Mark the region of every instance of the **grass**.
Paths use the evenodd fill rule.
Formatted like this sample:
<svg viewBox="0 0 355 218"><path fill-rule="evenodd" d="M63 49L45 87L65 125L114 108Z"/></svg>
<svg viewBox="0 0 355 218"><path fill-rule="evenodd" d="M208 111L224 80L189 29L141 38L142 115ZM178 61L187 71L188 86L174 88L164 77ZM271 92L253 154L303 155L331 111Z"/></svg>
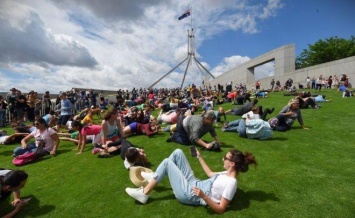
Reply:
<svg viewBox="0 0 355 218"><path fill-rule="evenodd" d="M272 139L263 141L241 138L234 133L222 133L218 127L216 132L224 145L222 153L200 151L211 168L216 171L223 171L221 158L231 148L252 152L256 157L259 164L257 168L250 168L247 173L239 175L237 193L229 208L221 217L355 217L355 191L354 181L355 157L355 134L353 130L355 98L343 98L333 90L325 90L321 93L334 100L329 103L323 103L321 109L317 110L310 109L302 110L305 124L310 130L303 130L296 121L292 130L284 133L275 132ZM35 163L20 167L12 166L12 151L18 145L0 146L0 167L25 170L30 176L21 196L27 197L32 196L31 200L16 217L203 217L215 214L208 208L182 205L176 200L170 187L168 179L163 180L152 194L146 205L142 205L127 195L123 189L133 186L129 179L129 174L119 156L106 159L100 159L91 154L90 144L82 155L75 155L74 144L61 142L57 156L45 158ZM161 133L151 138L144 136L133 136L128 139L135 145L144 147L153 169L176 148L180 148L188 155L188 147L172 143L165 143L168 133ZM259 104L264 107L275 107L274 117L288 101L291 97L285 97L280 93L271 93L268 98L260 99ZM197 160L187 155L197 177L202 179L207 178ZM12 208L6 203L1 203L1 215ZM226 110L234 106L226 102L223 106ZM240 117L228 115L227 119L231 121ZM209 135L203 139L212 140Z"/></svg>

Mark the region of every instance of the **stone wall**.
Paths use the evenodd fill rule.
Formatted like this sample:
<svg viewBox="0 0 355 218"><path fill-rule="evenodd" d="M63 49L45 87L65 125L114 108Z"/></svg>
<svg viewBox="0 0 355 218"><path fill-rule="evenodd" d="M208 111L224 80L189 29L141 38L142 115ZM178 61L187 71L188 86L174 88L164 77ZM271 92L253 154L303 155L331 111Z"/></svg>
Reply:
<svg viewBox="0 0 355 218"><path fill-rule="evenodd" d="M317 78L320 74L325 78L336 75L340 78L343 73L350 77L349 82L350 87L354 86L355 82L355 56L305 68L295 70L295 47L292 45L286 45L266 53L256 58L242 64L237 67L232 69L208 82L213 86L218 84L224 85L230 82L233 82L233 84L246 83L249 90L255 85L254 72L254 68L270 61L274 61L275 65L275 72L273 76L261 79L261 89L266 89L270 88L270 83L273 78L280 81L283 86L287 79L291 78L296 86L299 83L306 85L306 79L309 75L310 78L314 77Z"/></svg>

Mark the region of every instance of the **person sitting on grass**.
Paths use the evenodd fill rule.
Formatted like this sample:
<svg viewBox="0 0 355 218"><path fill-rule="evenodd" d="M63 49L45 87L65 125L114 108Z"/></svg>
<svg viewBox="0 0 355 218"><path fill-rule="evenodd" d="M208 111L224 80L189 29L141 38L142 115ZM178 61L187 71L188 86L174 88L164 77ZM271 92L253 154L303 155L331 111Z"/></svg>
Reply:
<svg viewBox="0 0 355 218"><path fill-rule="evenodd" d="M215 130L213 126L214 121L216 118L215 114L213 110L210 110L201 115L182 116L179 120L177 124L176 130L167 140L167 142L176 142L183 145L187 145L196 144L208 150L220 151L220 147L221 143L218 138ZM216 143L207 143L201 139L208 131L211 136L215 139Z"/></svg>
<svg viewBox="0 0 355 218"><path fill-rule="evenodd" d="M196 156L204 171L209 178L206 180L200 180L196 178L186 157L181 149L176 149L170 156L162 161L154 173L149 173L141 172L142 177L149 182L147 186L138 188L126 188L125 190L129 195L143 204L145 205L152 191L167 175L168 177L174 194L178 201L187 205L207 205L215 212L219 214L224 213L235 195L237 188L237 178L241 172L247 172L249 168L249 165L257 165L257 162L254 156L248 152L243 153L238 150L234 149L231 150L222 158L225 171L221 172L216 172L212 171L202 157L196 148Z"/></svg>
<svg viewBox="0 0 355 218"><path fill-rule="evenodd" d="M290 130L296 118L303 129L309 129L304 126L301 110L299 107L299 99L291 99L287 105L281 110L277 117L279 123L277 127L274 130L282 132L289 130Z"/></svg>
<svg viewBox="0 0 355 218"><path fill-rule="evenodd" d="M30 133L16 133L9 135L8 135L6 131L2 130L0 130L0 145L6 145L20 143L23 138L29 134Z"/></svg>
<svg viewBox="0 0 355 218"><path fill-rule="evenodd" d="M100 133L102 138L101 140L103 145L107 144L107 141L114 141L125 136L124 135L122 124L121 117L119 117L119 111L115 108L113 108L106 112L106 113L101 123L101 133Z"/></svg>
<svg viewBox="0 0 355 218"><path fill-rule="evenodd" d="M218 126L218 122L222 123L226 122L226 114L223 107L219 107L217 111L216 109L214 112L216 117L215 121L215 125ZM223 122L221 118L221 117L223 116Z"/></svg>
<svg viewBox="0 0 355 218"><path fill-rule="evenodd" d="M48 126L44 119L40 118L35 121L35 125L37 129L29 134L24 138L21 141L21 146L14 149L14 157L24 154L28 152L36 152L40 155L42 156L52 154L50 155L55 155L59 145L60 141L56 131ZM29 143L29 141L34 138L35 139L35 143Z"/></svg>
<svg viewBox="0 0 355 218"><path fill-rule="evenodd" d="M101 143L101 138L100 134L101 130L101 126L97 125L84 126L80 121L73 121L72 123L72 127L74 130L79 132L79 140L77 148L74 150L78 150L80 148L79 152L75 153L78 154L82 154L84 151L86 145L86 141L87 135L93 135L93 139L92 143L95 145L96 144Z"/></svg>
<svg viewBox="0 0 355 218"><path fill-rule="evenodd" d="M5 201L13 192L14 199L11 203L11 204L14 208L11 212L5 215L3 214L0 215L1 217L8 218L14 217L21 209L24 205L28 203L28 200L24 199L21 199L21 190L25 185L27 181L28 175L27 173L21 170L10 170L0 169L0 202L1 202Z"/></svg>

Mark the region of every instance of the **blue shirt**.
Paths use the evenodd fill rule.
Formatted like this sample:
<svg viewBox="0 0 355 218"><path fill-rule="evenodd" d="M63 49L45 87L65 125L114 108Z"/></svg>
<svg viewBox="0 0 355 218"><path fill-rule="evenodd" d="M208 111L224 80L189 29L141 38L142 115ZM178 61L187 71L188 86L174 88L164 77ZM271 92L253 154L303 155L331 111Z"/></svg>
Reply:
<svg viewBox="0 0 355 218"><path fill-rule="evenodd" d="M72 111L73 105L69 99L63 99L65 100L61 100L61 109L60 107L61 112L60 115L72 115Z"/></svg>

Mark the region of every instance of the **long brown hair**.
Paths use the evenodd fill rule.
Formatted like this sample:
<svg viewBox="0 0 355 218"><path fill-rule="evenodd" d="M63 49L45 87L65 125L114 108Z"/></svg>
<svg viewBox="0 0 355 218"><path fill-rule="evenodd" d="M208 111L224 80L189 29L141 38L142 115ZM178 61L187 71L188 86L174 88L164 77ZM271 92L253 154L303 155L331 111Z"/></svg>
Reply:
<svg viewBox="0 0 355 218"><path fill-rule="evenodd" d="M112 116L117 113L118 113L118 110L115 108L110 109L106 114L105 113L104 120L106 120L106 121L110 119L111 117Z"/></svg>
<svg viewBox="0 0 355 218"><path fill-rule="evenodd" d="M238 150L234 149L233 149L229 151L232 154L231 161L235 163L235 170L238 172L247 172L249 168L249 165L252 165L257 166L257 162L255 158L252 153L248 152L244 152L244 153Z"/></svg>

